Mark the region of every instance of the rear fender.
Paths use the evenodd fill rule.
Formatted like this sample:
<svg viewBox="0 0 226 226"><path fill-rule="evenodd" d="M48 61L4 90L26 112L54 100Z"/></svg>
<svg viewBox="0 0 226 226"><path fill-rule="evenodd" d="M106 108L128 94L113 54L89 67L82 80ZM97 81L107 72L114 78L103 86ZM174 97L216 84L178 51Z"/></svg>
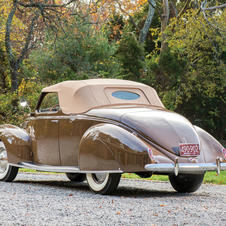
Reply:
<svg viewBox="0 0 226 226"><path fill-rule="evenodd" d="M133 134L122 128L118 126L110 124L99 124L90 128L82 137L79 149L79 166L80 170L85 171L113 171L134 172L145 171L144 166L151 162L147 152L148 146Z"/></svg>
<svg viewBox="0 0 226 226"><path fill-rule="evenodd" d="M7 152L8 163L17 164L20 162L27 161L31 161L31 140L27 132L24 130L16 126L8 124L4 124L6 125L0 125L0 140L3 142Z"/></svg>
<svg viewBox="0 0 226 226"><path fill-rule="evenodd" d="M211 163L216 162L216 158L218 157L222 159L222 161L225 161L222 153L222 149L224 148L216 139L207 132L199 127L198 126L194 126L199 136L201 143L201 149L203 152L206 164L207 163Z"/></svg>

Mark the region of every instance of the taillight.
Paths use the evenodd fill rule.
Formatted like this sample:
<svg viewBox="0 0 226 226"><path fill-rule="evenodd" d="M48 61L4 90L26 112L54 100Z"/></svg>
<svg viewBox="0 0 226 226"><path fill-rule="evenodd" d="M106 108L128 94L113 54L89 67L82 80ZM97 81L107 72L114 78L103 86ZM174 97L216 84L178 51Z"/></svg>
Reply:
<svg viewBox="0 0 226 226"><path fill-rule="evenodd" d="M226 149L224 148L222 148L222 153L226 161Z"/></svg>
<svg viewBox="0 0 226 226"><path fill-rule="evenodd" d="M148 147L148 152L149 156L153 162L154 158L153 151L149 148Z"/></svg>

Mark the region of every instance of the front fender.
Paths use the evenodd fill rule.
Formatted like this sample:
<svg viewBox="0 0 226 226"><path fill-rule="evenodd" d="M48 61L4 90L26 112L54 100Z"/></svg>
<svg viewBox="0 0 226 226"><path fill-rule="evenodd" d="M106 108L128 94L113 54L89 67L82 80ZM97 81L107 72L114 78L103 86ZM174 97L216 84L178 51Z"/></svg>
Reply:
<svg viewBox="0 0 226 226"><path fill-rule="evenodd" d="M194 126L199 136L201 143L201 149L203 152L206 164L207 163L211 163L216 162L216 158L219 157L223 160L222 161L226 162L224 159L223 155L222 150L224 147L212 136L204 130L197 126Z"/></svg>
<svg viewBox="0 0 226 226"><path fill-rule="evenodd" d="M79 149L79 166L80 170L87 171L97 171L101 170L110 171L115 171L119 170L125 172L136 172L145 171L144 166L151 162L147 152L148 146L137 137L133 134L122 128L116 125L108 124L99 124L90 128L82 137Z"/></svg>
<svg viewBox="0 0 226 226"><path fill-rule="evenodd" d="M3 142L7 152L8 163L17 164L20 162L25 161L31 161L31 140L27 132L24 130L16 126L8 124L4 124L6 125L0 125L0 140Z"/></svg>

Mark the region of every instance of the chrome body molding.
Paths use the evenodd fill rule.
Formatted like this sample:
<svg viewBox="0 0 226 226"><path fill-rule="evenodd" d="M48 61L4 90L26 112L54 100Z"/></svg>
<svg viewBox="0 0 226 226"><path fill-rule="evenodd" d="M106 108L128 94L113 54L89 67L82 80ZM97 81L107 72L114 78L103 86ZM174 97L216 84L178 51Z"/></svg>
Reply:
<svg viewBox="0 0 226 226"><path fill-rule="evenodd" d="M78 167L68 166L54 166L48 165L36 164L32 162L21 162L17 165L14 165L12 166L16 166L20 168L27 168L39 171L50 172L67 173L77 173L79 172L79 168Z"/></svg>
<svg viewBox="0 0 226 226"><path fill-rule="evenodd" d="M121 170L104 170L100 171L78 171L81 173L96 173L100 174L105 173L121 173L119 174L125 173Z"/></svg>
<svg viewBox="0 0 226 226"><path fill-rule="evenodd" d="M226 169L226 163L221 163L218 161L215 162L217 163L196 163L192 164L186 163L178 163L178 161L175 161L175 163L169 164L149 164L145 165L145 169L152 172L157 173L167 173L165 174L173 173L177 176L179 173L186 174L199 174L204 173L207 171L216 171L219 175L220 171L225 171Z"/></svg>
<svg viewBox="0 0 226 226"><path fill-rule="evenodd" d="M79 167L69 166L54 166L48 165L36 164L32 162L21 162L18 164L13 164L9 163L9 165L14 166L20 168L26 168L35 170L39 171L48 172L67 173L123 173L123 171L119 169L120 170L106 171L83 171L79 170Z"/></svg>

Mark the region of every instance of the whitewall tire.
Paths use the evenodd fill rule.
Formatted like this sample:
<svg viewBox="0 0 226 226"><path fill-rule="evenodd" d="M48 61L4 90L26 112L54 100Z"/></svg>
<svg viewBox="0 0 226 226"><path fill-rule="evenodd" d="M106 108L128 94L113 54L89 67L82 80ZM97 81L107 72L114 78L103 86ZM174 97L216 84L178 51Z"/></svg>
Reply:
<svg viewBox="0 0 226 226"><path fill-rule="evenodd" d="M10 182L14 180L17 175L18 171L18 168L13 166L9 165L7 156L7 152L4 145L2 141L0 141L0 181Z"/></svg>
<svg viewBox="0 0 226 226"><path fill-rule="evenodd" d="M115 191L118 185L120 180L121 174L113 173L87 173L86 175L87 181L91 191L92 191L97 194L108 195Z"/></svg>

